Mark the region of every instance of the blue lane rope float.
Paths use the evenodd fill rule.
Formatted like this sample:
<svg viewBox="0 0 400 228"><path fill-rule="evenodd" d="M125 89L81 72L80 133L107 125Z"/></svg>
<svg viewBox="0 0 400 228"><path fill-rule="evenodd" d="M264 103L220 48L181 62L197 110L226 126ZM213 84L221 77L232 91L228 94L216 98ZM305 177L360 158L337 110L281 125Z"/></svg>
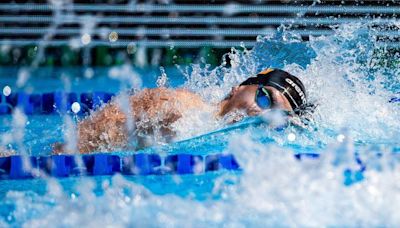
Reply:
<svg viewBox="0 0 400 228"><path fill-rule="evenodd" d="M58 91L58 92L47 93L39 94L29 94L22 92L12 93L8 96L0 95L0 114L11 114L13 109L18 107L22 109L24 113L29 115L36 114L44 114L65 113L71 111L71 105L75 102L79 103L82 108L81 110L81 114L87 113L90 111L102 105L100 104L106 103L115 95L111 93L102 92L84 93L79 94L77 93L70 93Z"/></svg>
<svg viewBox="0 0 400 228"><path fill-rule="evenodd" d="M396 103L396 102L400 103L400 97L395 97L391 98L389 102L392 103Z"/></svg>
<svg viewBox="0 0 400 228"><path fill-rule="evenodd" d="M241 169L238 162L232 154L215 154L203 155L181 154L175 154L164 157L157 154L138 153L133 155L94 154L88 155L75 155L29 156L22 156L18 155L14 156L0 158L0 180L42 178L50 176L58 178L82 176L98 176L113 175L119 173L123 175L139 175L143 176L152 175L166 175L170 174L177 175L203 174L208 172L221 171L240 171ZM344 185L348 186L363 180L366 167L358 157L356 161L359 166L359 169L346 169L343 171ZM299 161L306 159L317 159L321 156L316 153L303 153L293 155Z"/></svg>
<svg viewBox="0 0 400 228"><path fill-rule="evenodd" d="M75 155L29 156L22 156L18 155L0 158L0 179L24 179L37 178L49 176L58 177L83 176L91 176L112 175L118 173L125 175L153 175L176 174L199 174L212 171L227 170L236 171L241 169L233 154L215 154L203 155L181 154L175 154L163 157L157 154L150 154L140 153L132 155L95 154L89 155ZM318 158L319 154L298 154L294 157L301 161L304 157L311 158Z"/></svg>
<svg viewBox="0 0 400 228"><path fill-rule="evenodd" d="M225 170L240 170L239 164L232 154L193 155L189 154L176 154L163 157L157 154L150 154L140 153L138 154L121 156L121 155L106 154L76 155L28 156L22 156L18 155L0 158L0 179L22 179L39 178L48 176L59 177L82 176L91 176L112 175L118 173L125 175L153 175L176 174L199 174L212 171Z"/></svg>
<svg viewBox="0 0 400 228"><path fill-rule="evenodd" d="M104 103L106 103L116 94L104 92L83 93L79 94L74 92L70 93L59 91L55 92L38 94L29 94L22 92L12 93L8 96L0 95L0 115L11 114L13 110L18 107L26 114L30 115L39 114L47 114L66 113L71 112L71 107L74 102L79 103L81 109L79 114L86 114L100 106ZM389 100L390 103L400 103L400 97L394 97Z"/></svg>

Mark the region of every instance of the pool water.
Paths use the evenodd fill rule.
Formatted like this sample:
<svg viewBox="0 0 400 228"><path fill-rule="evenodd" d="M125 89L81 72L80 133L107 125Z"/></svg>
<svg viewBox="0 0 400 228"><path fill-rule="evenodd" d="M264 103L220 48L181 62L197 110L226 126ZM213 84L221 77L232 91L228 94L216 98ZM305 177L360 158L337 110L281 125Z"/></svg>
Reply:
<svg viewBox="0 0 400 228"><path fill-rule="evenodd" d="M135 87L155 87L163 80L171 87L185 87L197 93L209 102L217 102L237 83L267 67L282 68L300 77L307 89L309 100L319 106L313 115L314 121L305 129L291 126L279 131L270 129L264 125L255 125L223 131L218 131L222 126L197 115L192 118L193 125L179 125L182 134L177 142L166 145L162 144L139 151L146 153L172 154L184 152L194 154L233 153L241 167L241 171L219 171L193 175L72 177L59 179L1 180L0 189L0 226L12 226L128 226L173 227L177 226L210 227L224 226L235 227L261 226L399 226L400 219L397 215L399 209L400 169L398 163L400 124L398 117L400 113L400 104L388 101L398 96L400 86L399 67L389 66L381 63L378 50L385 51L374 40L374 28L367 25L352 24L337 28L334 36L313 38L308 42L300 41L295 34L284 32L272 37L259 37L257 45L251 50L234 50L229 54L231 61L213 69L203 63L164 69L157 68L135 69L127 65L111 68L40 69L30 70L15 68L2 68L1 86L19 87L16 79L28 74L28 79L20 89L39 93L57 90L80 92L102 91L116 93ZM2 145L17 148L18 152L34 155L46 155L51 153L50 143L65 140L76 117L72 115L35 115L31 116L15 113L7 116L0 116L0 133ZM319 159L306 159L299 161L293 154L306 152L319 153ZM126 150L118 153L134 153Z"/></svg>

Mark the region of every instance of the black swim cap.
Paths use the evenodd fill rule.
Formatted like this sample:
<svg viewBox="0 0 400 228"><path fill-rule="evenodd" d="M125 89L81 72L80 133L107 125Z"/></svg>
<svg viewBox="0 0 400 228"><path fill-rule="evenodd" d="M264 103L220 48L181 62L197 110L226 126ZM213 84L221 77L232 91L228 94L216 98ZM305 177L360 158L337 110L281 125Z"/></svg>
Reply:
<svg viewBox="0 0 400 228"><path fill-rule="evenodd" d="M296 77L292 75L285 71L277 69L266 69L255 76L257 77L250 77L239 85L257 85L270 86L276 89L282 93L286 97L290 103L293 110L296 114L300 114L302 109L307 106L307 102L305 88L302 82Z"/></svg>

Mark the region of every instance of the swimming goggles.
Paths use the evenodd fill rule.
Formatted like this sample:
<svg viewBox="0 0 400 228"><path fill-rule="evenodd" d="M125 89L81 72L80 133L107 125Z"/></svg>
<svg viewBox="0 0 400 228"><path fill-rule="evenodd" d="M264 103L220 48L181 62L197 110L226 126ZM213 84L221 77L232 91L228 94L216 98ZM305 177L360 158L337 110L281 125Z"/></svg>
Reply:
<svg viewBox="0 0 400 228"><path fill-rule="evenodd" d="M256 104L262 109L264 110L265 109L271 108L273 104L272 99L270 93L263 85L259 85L259 86L256 92L255 99Z"/></svg>

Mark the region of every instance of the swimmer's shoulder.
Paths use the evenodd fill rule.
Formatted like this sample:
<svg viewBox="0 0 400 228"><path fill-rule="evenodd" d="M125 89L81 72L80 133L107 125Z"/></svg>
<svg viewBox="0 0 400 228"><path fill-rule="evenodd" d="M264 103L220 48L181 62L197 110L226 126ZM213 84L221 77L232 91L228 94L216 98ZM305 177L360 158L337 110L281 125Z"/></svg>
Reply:
<svg viewBox="0 0 400 228"><path fill-rule="evenodd" d="M178 88L174 89L162 87L158 87L160 88L145 88L134 96L138 99L142 99L163 100L171 100L169 101L176 100L183 100L187 99L194 100L199 100L203 99L197 94L187 89L183 88Z"/></svg>

